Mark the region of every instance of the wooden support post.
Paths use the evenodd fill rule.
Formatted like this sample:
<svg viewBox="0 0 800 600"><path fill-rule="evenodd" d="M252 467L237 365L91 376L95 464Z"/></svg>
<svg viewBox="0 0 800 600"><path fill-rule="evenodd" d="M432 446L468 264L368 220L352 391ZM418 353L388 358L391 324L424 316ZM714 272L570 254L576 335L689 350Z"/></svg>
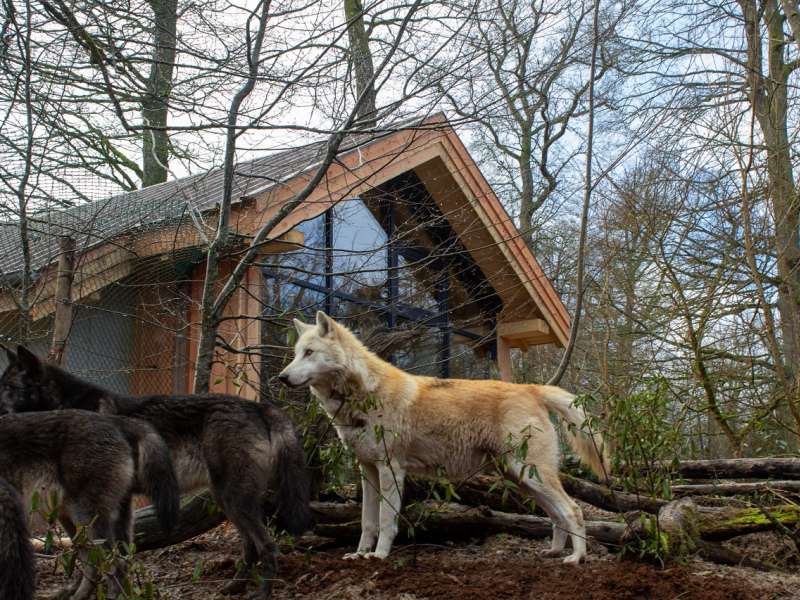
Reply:
<svg viewBox="0 0 800 600"><path fill-rule="evenodd" d="M47 357L50 362L58 365L62 364L66 343L71 329L73 315L72 290L75 262L75 240L68 236L60 236L59 241L59 255L55 294L55 309L53 330L51 346Z"/></svg>
<svg viewBox="0 0 800 600"><path fill-rule="evenodd" d="M497 336L497 363L501 381L512 382L512 375L510 352L511 348L507 340L501 336Z"/></svg>

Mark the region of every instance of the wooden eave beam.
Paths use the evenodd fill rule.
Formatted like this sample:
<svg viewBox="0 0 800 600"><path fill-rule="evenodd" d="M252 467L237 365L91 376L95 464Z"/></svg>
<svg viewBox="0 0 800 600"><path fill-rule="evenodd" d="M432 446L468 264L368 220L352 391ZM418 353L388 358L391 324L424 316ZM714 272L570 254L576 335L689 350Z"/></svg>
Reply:
<svg viewBox="0 0 800 600"><path fill-rule="evenodd" d="M506 322L502 322L497 325L497 335L505 339L507 343L508 347L516 347L526 350L530 346L552 343L556 341L551 329L545 320L541 319L529 319L520 321Z"/></svg>

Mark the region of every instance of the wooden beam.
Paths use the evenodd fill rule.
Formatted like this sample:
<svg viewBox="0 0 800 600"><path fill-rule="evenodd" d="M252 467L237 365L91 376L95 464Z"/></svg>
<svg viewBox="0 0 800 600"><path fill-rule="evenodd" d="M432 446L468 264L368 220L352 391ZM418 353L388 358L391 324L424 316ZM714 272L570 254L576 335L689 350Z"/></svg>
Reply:
<svg viewBox="0 0 800 600"><path fill-rule="evenodd" d="M293 229L281 235L275 240L263 245L259 254L262 256L284 253L298 250L305 242L305 238L303 233L295 229Z"/></svg>
<svg viewBox="0 0 800 600"><path fill-rule="evenodd" d="M539 336L548 336L552 334L550 328L543 319L527 319L527 320L499 323L497 327L497 331L498 335L511 339L526 339Z"/></svg>
<svg viewBox="0 0 800 600"><path fill-rule="evenodd" d="M499 323L497 327L497 335L506 340L510 347L518 347L526 351L529 346L553 343L556 339L547 323L542 319L527 319L527 320Z"/></svg>

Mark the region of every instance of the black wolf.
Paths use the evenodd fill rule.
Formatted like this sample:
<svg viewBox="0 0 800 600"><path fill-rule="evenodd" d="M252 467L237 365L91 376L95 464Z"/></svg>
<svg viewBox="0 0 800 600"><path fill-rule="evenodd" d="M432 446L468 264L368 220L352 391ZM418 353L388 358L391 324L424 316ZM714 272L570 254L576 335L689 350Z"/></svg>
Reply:
<svg viewBox="0 0 800 600"><path fill-rule="evenodd" d="M33 554L30 542L25 511L15 489L0 477L0 567L0 598L7 600L29 600L33 599L34 579Z"/></svg>
<svg viewBox="0 0 800 600"><path fill-rule="evenodd" d="M105 548L110 551L120 542L130 542L132 534L132 498L134 493L145 493L154 501L161 526L169 529L176 523L179 509L179 488L168 450L162 438L147 423L123 417L100 415L78 410L58 410L50 412L5 415L0 420L0 476L15 488L28 507L34 494L40 492L42 499L57 498L56 510L65 529L74 538L80 526L86 526L89 539L102 540ZM76 599L89 598L97 582L95 565L89 564L83 550L84 575L70 597ZM109 583L110 589L120 591L112 572Z"/></svg>
<svg viewBox="0 0 800 600"><path fill-rule="evenodd" d="M310 485L303 451L288 417L275 406L221 394L169 396L158 395L134 397L119 395L87 382L57 367L43 363L23 346L15 353L8 351L10 364L0 379L0 413L75 408L134 417L150 423L166 441L171 451L182 490L186 491L208 485L227 518L237 527L244 546L244 567L226 589L226 593L241 593L247 584L247 574L258 562L262 563L262 597L268 597L276 570L276 548L264 521L274 512L280 527L294 534L301 534L310 524L309 494Z"/></svg>

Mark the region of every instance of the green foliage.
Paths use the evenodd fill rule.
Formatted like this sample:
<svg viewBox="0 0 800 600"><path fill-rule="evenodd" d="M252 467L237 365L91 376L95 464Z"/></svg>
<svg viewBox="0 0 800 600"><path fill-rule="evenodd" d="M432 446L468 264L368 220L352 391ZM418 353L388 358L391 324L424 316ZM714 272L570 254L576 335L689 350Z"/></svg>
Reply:
<svg viewBox="0 0 800 600"><path fill-rule="evenodd" d="M60 528L58 518L61 511L61 499L56 492L50 492L44 500L38 491L31 496L31 513L37 515L47 523L47 529L45 533L44 552L50 554L60 552L57 556L57 562L67 577L71 577L85 565L90 565L97 569L99 583L94 596L97 600L107 599L110 586L119 587L123 593L117 597L129 600L155 600L162 597L153 580L140 561L135 560L136 547L134 543L111 549L106 548L91 538L89 533L93 522L77 526L71 546L64 550L59 550L54 541L63 537L64 533Z"/></svg>
<svg viewBox="0 0 800 600"><path fill-rule="evenodd" d="M672 558L671 554L669 534L659 528L656 517L648 514L640 514L639 519L641 527L638 535L632 537L625 545L623 549L623 554L634 554L639 559L657 563L663 567Z"/></svg>
<svg viewBox="0 0 800 600"><path fill-rule="evenodd" d="M97 587L94 596L99 600L107 599L110 588L122 590L120 597L130 600L156 600L162 597L152 577L147 571L142 562L135 559L136 548L134 543L109 549L90 539L87 526L79 526L71 547L60 554L59 562L68 577L72 576L81 563L93 566L97 572Z"/></svg>
<svg viewBox="0 0 800 600"><path fill-rule="evenodd" d="M444 468L437 468L437 474L436 478L430 481L430 496L438 502L448 503L454 501L458 501L461 499L456 490L455 486L447 477Z"/></svg>
<svg viewBox="0 0 800 600"><path fill-rule="evenodd" d="M614 451L612 455L614 473L618 474L625 489L658 497L670 498L670 474L676 461L681 454L683 439L680 429L674 425L673 404L668 393L666 381L661 378L647 382L644 390L624 398L612 398L608 400L609 411L607 417L607 438L613 442Z"/></svg>

